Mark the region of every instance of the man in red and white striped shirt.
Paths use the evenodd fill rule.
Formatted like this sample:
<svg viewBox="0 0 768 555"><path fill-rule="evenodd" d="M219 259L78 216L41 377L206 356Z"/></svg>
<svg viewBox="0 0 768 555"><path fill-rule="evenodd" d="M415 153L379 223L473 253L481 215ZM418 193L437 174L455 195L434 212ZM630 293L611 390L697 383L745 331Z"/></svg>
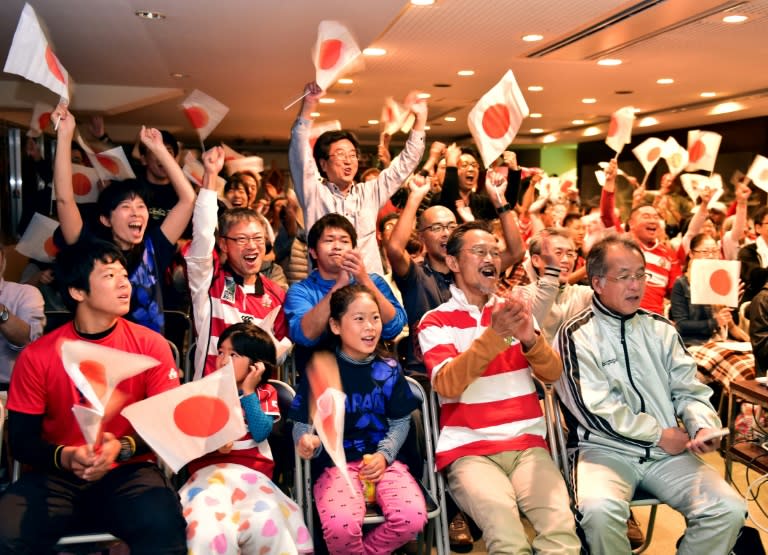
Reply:
<svg viewBox="0 0 768 555"><path fill-rule="evenodd" d="M500 247L486 223L477 221L461 225L451 235L448 242L446 262L455 279L449 300L425 315L418 327L419 340L433 387L439 396L441 405L440 428L436 457L438 470L445 470L451 491L459 506L473 518L481 528L488 551L492 553L531 552L519 517L521 511L532 522L537 534L533 543L536 552L578 553L580 548L564 482L546 448L545 425L532 377L548 382L556 381L562 372L562 363L541 334L535 330L529 303L516 295L499 296L494 293L500 270Z"/></svg>

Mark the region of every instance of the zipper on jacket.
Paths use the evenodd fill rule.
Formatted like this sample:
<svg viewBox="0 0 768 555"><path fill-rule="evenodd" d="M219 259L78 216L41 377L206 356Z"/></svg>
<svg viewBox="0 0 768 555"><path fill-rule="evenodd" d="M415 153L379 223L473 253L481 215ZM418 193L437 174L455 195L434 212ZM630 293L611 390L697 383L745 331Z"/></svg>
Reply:
<svg viewBox="0 0 768 555"><path fill-rule="evenodd" d="M640 411L645 413L645 404L644 399L640 392L637 388L632 377L628 353L625 336L625 321L626 320L622 319L620 329L622 349L623 349L627 374L629 381L633 389L637 394L641 401Z"/></svg>

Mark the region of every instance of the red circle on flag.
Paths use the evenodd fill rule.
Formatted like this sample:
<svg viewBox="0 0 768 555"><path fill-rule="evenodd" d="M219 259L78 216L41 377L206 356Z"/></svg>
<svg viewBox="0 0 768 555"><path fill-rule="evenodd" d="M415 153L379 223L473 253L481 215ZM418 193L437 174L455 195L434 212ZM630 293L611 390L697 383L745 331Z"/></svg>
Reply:
<svg viewBox="0 0 768 555"><path fill-rule="evenodd" d="M691 147L689 154L689 162L694 163L701 159L706 153L706 146L702 141L697 139Z"/></svg>
<svg viewBox="0 0 768 555"><path fill-rule="evenodd" d="M661 148L659 147L653 147L647 152L646 156L646 160L649 162L653 162L657 160L660 156L661 154Z"/></svg>
<svg viewBox="0 0 768 555"><path fill-rule="evenodd" d="M92 186L89 178L85 175L81 173L76 173L72 175L73 190L74 194L78 196L82 196L90 193Z"/></svg>
<svg viewBox="0 0 768 555"><path fill-rule="evenodd" d="M119 166L117 162L112 158L108 156L103 156L97 154L96 157L99 162L110 174L115 175L119 175Z"/></svg>
<svg viewBox="0 0 768 555"><path fill-rule="evenodd" d="M50 124L51 118L51 112L45 112L40 115L38 119L38 123L40 130L46 130Z"/></svg>
<svg viewBox="0 0 768 555"><path fill-rule="evenodd" d="M338 39L329 39L322 42L319 50L318 63L319 70L327 70L333 68L338 62L341 56L343 46L343 42Z"/></svg>
<svg viewBox="0 0 768 555"><path fill-rule="evenodd" d="M197 106L190 107L184 108L184 112L192 125L195 129L200 129L204 127L208 123L209 119L208 115L205 109L201 107Z"/></svg>
<svg viewBox="0 0 768 555"><path fill-rule="evenodd" d="M498 139L504 136L510 128L511 118L509 110L507 106L503 104L494 104L485 110L482 117L482 127L486 135L493 139Z"/></svg>
<svg viewBox="0 0 768 555"><path fill-rule="evenodd" d="M181 401L174 410L173 417L176 426L185 434L196 437L208 437L220 431L227 423L229 419L229 408L225 402L216 397L197 395Z"/></svg>
<svg viewBox="0 0 768 555"><path fill-rule="evenodd" d="M97 396L101 399L105 393L107 387L105 369L104 365L97 361L91 360L82 360L79 365L80 370L92 387Z"/></svg>
<svg viewBox="0 0 768 555"><path fill-rule="evenodd" d="M57 80L66 85L66 81L64 77L63 72L56 56L51 49L50 46L46 46L45 55L46 62L48 67L50 71Z"/></svg>
<svg viewBox="0 0 768 555"><path fill-rule="evenodd" d="M724 269L718 269L713 271L710 277L709 281L712 291L718 295L723 296L727 295L731 291L732 285L731 275Z"/></svg>
<svg viewBox="0 0 768 555"><path fill-rule="evenodd" d="M385 109L384 120L385 123L388 123L394 121L394 115L393 111L391 107L387 106Z"/></svg>
<svg viewBox="0 0 768 555"><path fill-rule="evenodd" d="M607 135L610 137L615 136L618 131L618 129L619 125L616 117L612 115Z"/></svg>
<svg viewBox="0 0 768 555"><path fill-rule="evenodd" d="M55 244L52 236L46 239L43 245L43 249L46 254L53 258L57 255L58 249Z"/></svg>

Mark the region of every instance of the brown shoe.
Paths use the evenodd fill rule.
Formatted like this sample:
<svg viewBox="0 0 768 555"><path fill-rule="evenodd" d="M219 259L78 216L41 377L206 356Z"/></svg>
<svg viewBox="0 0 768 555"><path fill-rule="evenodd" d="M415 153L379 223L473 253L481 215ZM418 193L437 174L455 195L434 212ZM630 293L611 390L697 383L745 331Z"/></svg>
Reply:
<svg viewBox="0 0 768 555"><path fill-rule="evenodd" d="M453 519L449 525L449 539L450 549L455 552L462 553L468 553L472 551L474 542L468 525L463 515L460 511Z"/></svg>
<svg viewBox="0 0 768 555"><path fill-rule="evenodd" d="M645 540L644 534L639 524L631 511L629 518L627 521L627 535L632 549L636 549L644 544Z"/></svg>

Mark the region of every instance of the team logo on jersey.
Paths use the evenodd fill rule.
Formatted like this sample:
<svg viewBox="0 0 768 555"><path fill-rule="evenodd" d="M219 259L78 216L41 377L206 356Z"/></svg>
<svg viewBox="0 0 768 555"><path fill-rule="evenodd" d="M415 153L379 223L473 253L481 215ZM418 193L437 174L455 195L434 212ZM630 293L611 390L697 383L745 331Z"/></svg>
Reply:
<svg viewBox="0 0 768 555"><path fill-rule="evenodd" d="M233 277L227 276L225 279L225 284L224 289L221 296L222 301L233 303L235 302L235 293L237 285L236 284Z"/></svg>
<svg viewBox="0 0 768 555"><path fill-rule="evenodd" d="M173 380L178 379L179 375L177 370L175 368L171 368L170 372L169 370L168 378L169 380Z"/></svg>
<svg viewBox="0 0 768 555"><path fill-rule="evenodd" d="M268 308L272 306L272 300L270 296L266 294L262 296L261 302L264 307Z"/></svg>

